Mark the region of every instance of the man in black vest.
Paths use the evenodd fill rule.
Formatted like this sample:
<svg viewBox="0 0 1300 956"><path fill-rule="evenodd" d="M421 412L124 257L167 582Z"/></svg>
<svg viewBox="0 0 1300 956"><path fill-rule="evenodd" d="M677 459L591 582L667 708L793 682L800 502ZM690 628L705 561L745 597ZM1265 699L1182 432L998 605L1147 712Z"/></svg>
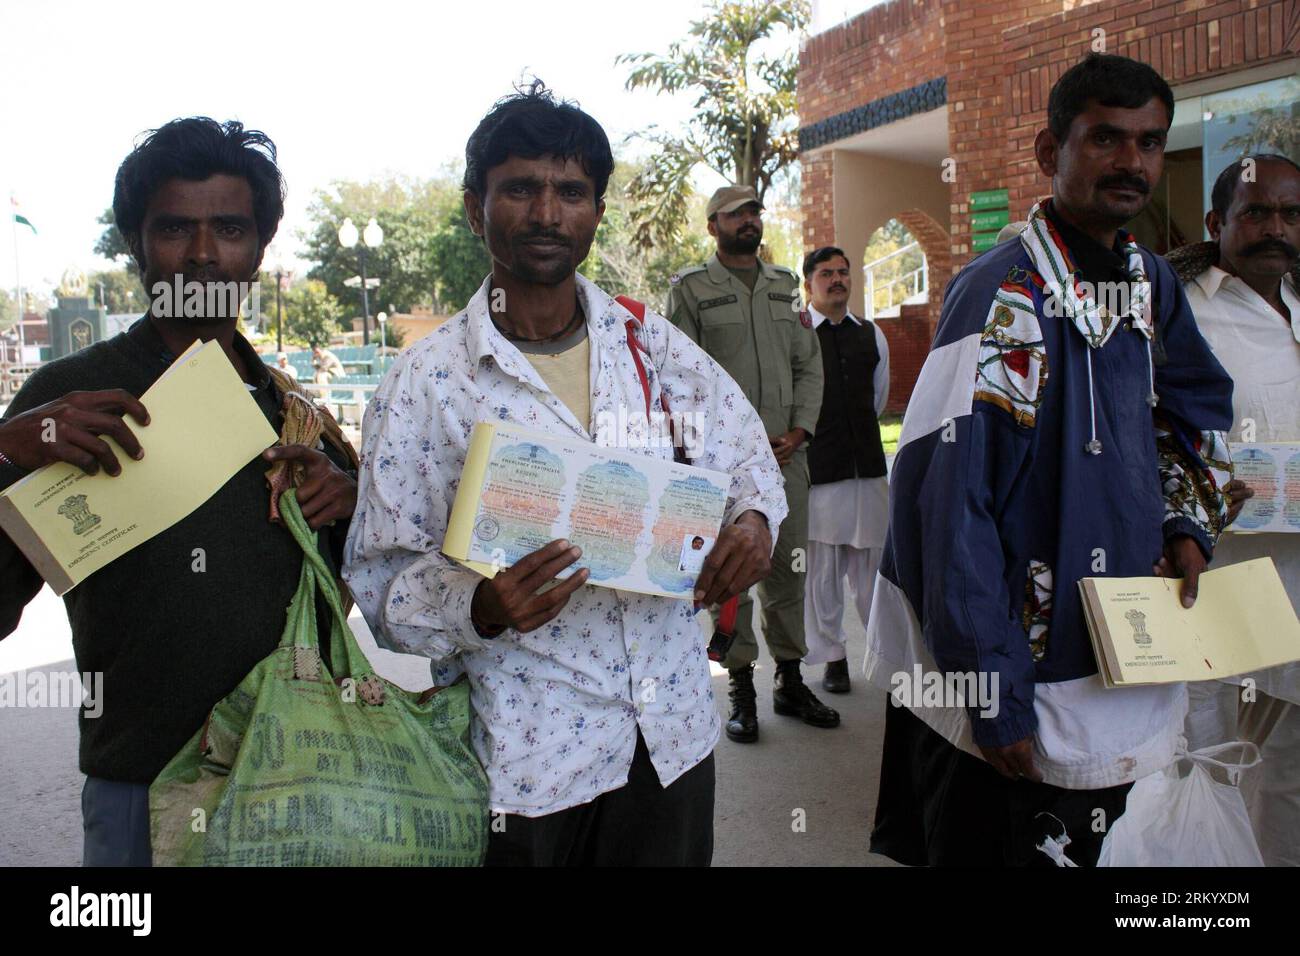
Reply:
<svg viewBox="0 0 1300 956"><path fill-rule="evenodd" d="M818 423L808 454L811 481L805 619L808 653L804 659L807 664L826 663L823 687L831 693L848 693L850 686L842 621L846 586L865 625L869 617L873 588L885 540L888 517L888 480L884 452L877 418L884 408L889 391L888 348L885 336L872 322L854 316L847 310L852 281L849 261L841 249L829 246L814 250L804 260L803 271L811 321L819 338L824 371L824 393Z"/></svg>

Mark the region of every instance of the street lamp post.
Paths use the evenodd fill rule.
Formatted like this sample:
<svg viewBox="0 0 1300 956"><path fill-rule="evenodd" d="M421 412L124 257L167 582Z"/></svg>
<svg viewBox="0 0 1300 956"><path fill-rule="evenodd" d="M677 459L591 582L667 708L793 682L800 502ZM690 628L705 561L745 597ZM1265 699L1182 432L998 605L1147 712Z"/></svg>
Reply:
<svg viewBox="0 0 1300 956"><path fill-rule="evenodd" d="M361 244L358 249L363 307L363 344L369 345L369 322L370 318L368 298L368 279L366 273L366 248L374 249L379 247L383 240L383 231L373 216L360 234L350 218L345 219L338 232L339 243L346 250L358 245L358 238Z"/></svg>
<svg viewBox="0 0 1300 956"><path fill-rule="evenodd" d="M381 333L381 354L386 348L386 328L387 314L381 310L376 317Z"/></svg>
<svg viewBox="0 0 1300 956"><path fill-rule="evenodd" d="M276 326L277 354L283 351L282 317L281 293L283 282L283 266L277 262L275 271L276 283Z"/></svg>

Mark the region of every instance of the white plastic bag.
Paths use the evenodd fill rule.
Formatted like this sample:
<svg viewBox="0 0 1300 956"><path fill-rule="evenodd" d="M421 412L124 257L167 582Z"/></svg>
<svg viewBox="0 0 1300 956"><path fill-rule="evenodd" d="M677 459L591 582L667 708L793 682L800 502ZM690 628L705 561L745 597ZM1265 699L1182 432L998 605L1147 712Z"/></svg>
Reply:
<svg viewBox="0 0 1300 956"><path fill-rule="evenodd" d="M1229 742L1182 754L1171 766L1138 780L1128 794L1125 812L1115 821L1104 839L1097 865L1156 867L1179 866L1217 867L1264 866L1241 792L1236 785L1241 771L1260 763L1259 749L1251 742ZM1213 780L1209 767L1219 767L1226 771L1230 782L1226 784ZM1230 751L1239 751L1241 759L1233 763L1215 758ZM1185 762L1191 765L1187 776L1179 776L1179 765Z"/></svg>

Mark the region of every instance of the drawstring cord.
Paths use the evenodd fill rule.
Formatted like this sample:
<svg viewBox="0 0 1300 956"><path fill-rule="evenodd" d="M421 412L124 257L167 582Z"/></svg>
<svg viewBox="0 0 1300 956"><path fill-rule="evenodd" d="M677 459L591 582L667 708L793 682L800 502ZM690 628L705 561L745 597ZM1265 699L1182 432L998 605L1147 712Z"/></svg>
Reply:
<svg viewBox="0 0 1300 956"><path fill-rule="evenodd" d="M1097 439L1096 424L1094 379L1092 359L1093 350L1090 346L1086 348L1089 385L1090 423L1091 432L1090 439L1085 445L1084 449L1088 454L1099 455L1102 450L1102 443ZM1149 390L1145 401L1153 410L1157 405L1159 400L1154 383L1154 361L1151 335L1135 323L1135 327L1142 331L1146 340L1146 348L1148 356Z"/></svg>
<svg viewBox="0 0 1300 956"><path fill-rule="evenodd" d="M1090 440L1085 446L1085 451L1090 454L1097 455L1101 453L1102 446L1096 434L1095 396L1092 357L1092 347L1086 346L1089 387L1090 418L1091 434Z"/></svg>
<svg viewBox="0 0 1300 956"><path fill-rule="evenodd" d="M1148 405L1154 409L1158 403L1159 400L1154 387L1154 364L1151 335L1148 335L1146 341L1148 356L1149 380L1149 393L1146 400Z"/></svg>

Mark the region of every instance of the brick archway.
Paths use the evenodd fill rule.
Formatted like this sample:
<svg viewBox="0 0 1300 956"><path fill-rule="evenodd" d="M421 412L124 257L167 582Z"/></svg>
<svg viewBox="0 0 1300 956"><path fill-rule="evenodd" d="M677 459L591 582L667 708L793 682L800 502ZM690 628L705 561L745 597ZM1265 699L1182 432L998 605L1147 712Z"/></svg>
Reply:
<svg viewBox="0 0 1300 956"><path fill-rule="evenodd" d="M887 411L899 414L905 409L921 367L929 351L939 316L943 291L952 273L951 241L948 231L926 212L914 208L893 214L893 218L902 224L919 244L926 258L928 277L927 302L901 306L898 318L882 319L879 324L889 343L890 355L890 390Z"/></svg>
<svg viewBox="0 0 1300 956"><path fill-rule="evenodd" d="M937 285L941 291L951 274L951 241L948 231L923 210L913 208L896 214L893 218L903 224L920 245L926 257L931 288ZM931 301L935 300L932 294Z"/></svg>

